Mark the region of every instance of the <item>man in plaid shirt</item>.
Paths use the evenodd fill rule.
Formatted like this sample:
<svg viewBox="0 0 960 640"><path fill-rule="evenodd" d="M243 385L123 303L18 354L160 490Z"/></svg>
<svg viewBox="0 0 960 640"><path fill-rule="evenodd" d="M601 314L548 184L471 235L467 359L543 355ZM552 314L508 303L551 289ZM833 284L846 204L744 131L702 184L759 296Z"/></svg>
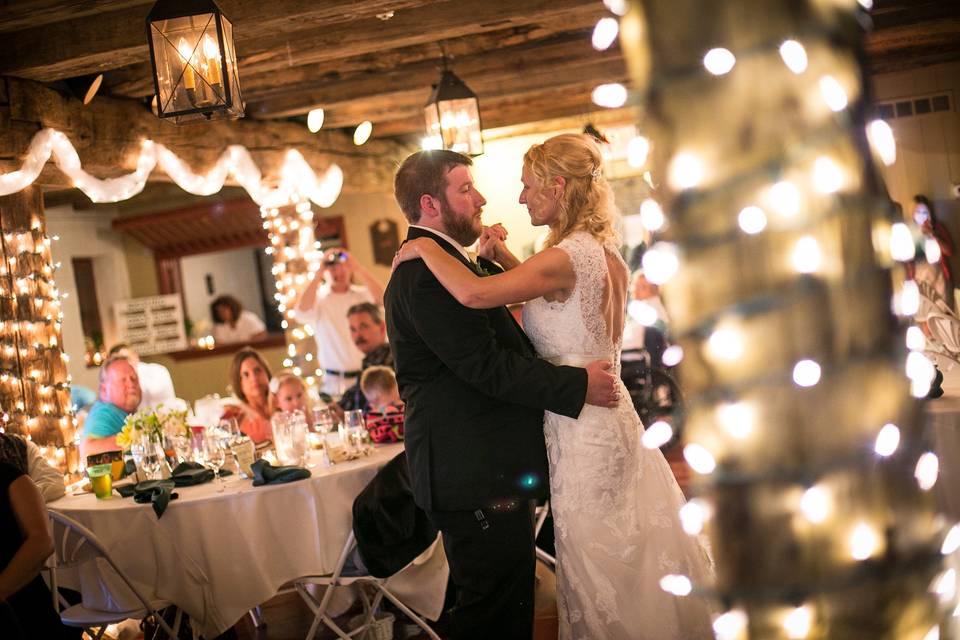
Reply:
<svg viewBox="0 0 960 640"><path fill-rule="evenodd" d="M363 354L362 371L372 366L385 366L394 369L394 362L390 347L386 340L386 328L379 307L369 302L355 304L347 312L351 336L354 343ZM357 382L345 391L338 404L344 411L360 409L367 412L369 404L360 387L360 378Z"/></svg>

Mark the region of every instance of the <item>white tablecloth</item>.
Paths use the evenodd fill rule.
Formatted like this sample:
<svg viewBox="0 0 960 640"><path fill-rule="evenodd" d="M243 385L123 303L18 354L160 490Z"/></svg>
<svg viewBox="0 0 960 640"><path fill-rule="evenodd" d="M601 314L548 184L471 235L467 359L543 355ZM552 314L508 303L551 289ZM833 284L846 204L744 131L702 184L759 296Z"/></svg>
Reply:
<svg viewBox="0 0 960 640"><path fill-rule="evenodd" d="M253 487L251 481L230 476L223 493L217 493L214 483L177 489L178 496L158 521L151 505L140 505L129 499L97 500L93 495L69 496L50 504L49 508L63 513L93 530L117 562L147 594L175 603L191 616L208 638L227 630L250 609L274 596L282 585L302 575L331 573L350 529L352 501L382 466L402 450L402 443L379 447L370 457L326 467L312 468L312 478L287 484ZM395 580L391 586L416 609L434 619L442 606L448 570L441 550L428 562L410 567L414 580Z"/></svg>

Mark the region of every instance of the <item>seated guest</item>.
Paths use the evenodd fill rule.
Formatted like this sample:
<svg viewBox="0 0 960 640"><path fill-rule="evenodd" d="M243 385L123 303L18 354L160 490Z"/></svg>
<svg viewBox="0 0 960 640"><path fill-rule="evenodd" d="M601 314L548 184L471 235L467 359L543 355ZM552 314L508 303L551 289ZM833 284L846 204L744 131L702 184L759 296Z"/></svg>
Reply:
<svg viewBox="0 0 960 640"><path fill-rule="evenodd" d="M211 305L211 315L214 322L213 337L216 344L232 344L246 342L254 342L264 339L267 334L265 324L257 315L250 311L242 309L240 302L232 296L224 295L214 300Z"/></svg>
<svg viewBox="0 0 960 640"><path fill-rule="evenodd" d="M51 466L42 455L39 448L35 443L20 436L12 434L0 433L0 463L5 463L14 467L20 472L29 476L37 486L46 502L50 502L62 497L65 493L63 476L60 471Z"/></svg>
<svg viewBox="0 0 960 640"><path fill-rule="evenodd" d="M127 359L136 369L141 388L141 401L138 409L152 408L162 404L169 408L173 408L183 402L176 397L171 376L166 367L160 364L141 362L138 353L125 343L118 343L109 350L108 356L118 355Z"/></svg>
<svg viewBox="0 0 960 640"><path fill-rule="evenodd" d="M141 390L137 373L132 364L125 358L118 356L108 357L101 367L99 375L99 390L98 399L91 408L84 422L83 456L107 451L118 450L115 436L122 430L127 416L136 411L141 399Z"/></svg>
<svg viewBox="0 0 960 640"><path fill-rule="evenodd" d="M648 280L641 269L634 272L631 289L631 299L627 307L627 315L623 333L623 351L642 349L646 349L654 365L659 366L662 354L667 345L666 338L668 331L669 318L659 295L659 287Z"/></svg>
<svg viewBox="0 0 960 640"><path fill-rule="evenodd" d="M379 365L393 368L393 357L386 339L386 329L379 307L372 303L365 302L351 306L347 312L347 316L352 341L364 355L361 368L361 372L372 366ZM352 410L367 410L368 402L362 391L359 379L355 384L348 388L337 404L345 411Z"/></svg>
<svg viewBox="0 0 960 640"><path fill-rule="evenodd" d="M380 366L373 366L366 370L361 379L361 384L363 392L369 401L369 411L366 417L366 426L372 441L376 443L398 442L403 440L404 410L404 405L401 399L395 375L391 368Z"/></svg>
<svg viewBox="0 0 960 640"><path fill-rule="evenodd" d="M269 387L270 394L269 399L269 410L271 415L277 412L288 412L299 410L309 419L310 399L305 384L301 378L289 370L283 370L270 380Z"/></svg>
<svg viewBox="0 0 960 640"><path fill-rule="evenodd" d="M271 376L270 369L259 352L246 346L236 353L230 366L230 380L233 391L242 404L227 407L222 417L237 419L240 430L258 444L272 440L272 430L270 425L269 398L269 383Z"/></svg>
<svg viewBox="0 0 960 640"><path fill-rule="evenodd" d="M0 462L0 627L4 638L45 640L63 638L63 629L58 615L53 607L51 595L40 573L47 558L53 553L54 547L48 528L48 517L41 494L29 477L19 469L4 462Z"/></svg>

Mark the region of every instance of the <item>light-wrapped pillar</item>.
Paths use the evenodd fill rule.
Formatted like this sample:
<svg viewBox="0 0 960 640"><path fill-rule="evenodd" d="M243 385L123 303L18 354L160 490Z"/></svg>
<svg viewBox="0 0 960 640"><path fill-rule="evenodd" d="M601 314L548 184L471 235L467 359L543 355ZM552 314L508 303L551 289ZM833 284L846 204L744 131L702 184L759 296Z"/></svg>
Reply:
<svg viewBox="0 0 960 640"><path fill-rule="evenodd" d="M296 375L301 376L309 387L316 388L322 373L317 366L311 326L298 324L294 318L294 306L305 288L320 268L321 249L316 239L314 214L309 200L304 198L292 203L268 204L261 208L261 215L270 239L270 245L266 250L273 256L276 292L274 296L278 303L278 308L283 315L283 324L287 341L287 355L283 362L284 367L291 369Z"/></svg>
<svg viewBox="0 0 960 640"><path fill-rule="evenodd" d="M62 346L60 295L55 283L50 246L51 240L46 234L42 210L42 197L39 188L29 187L21 192L0 198L0 246L3 252L0 267L0 401L2 429L31 438L46 451L51 462L65 470L68 457L75 463L75 455L69 456L64 447L73 448L75 422L71 412L67 357Z"/></svg>
<svg viewBox="0 0 960 640"><path fill-rule="evenodd" d="M951 552L960 542L935 512L930 490L937 479L937 461L920 433L916 398L927 391L933 367L920 354L906 352L904 319L915 309L917 290L890 255L896 240L889 203L879 184L865 135L866 98L859 50L866 16L856 0L634 0L621 23L622 41L646 117L642 127L652 140L652 168L664 186L657 196L669 224L644 259L646 276L661 286L684 355L682 375L688 393L684 456L698 474L697 497L683 509L685 529L710 535L717 568L716 585L694 585L715 597L724 613L715 624L718 638L935 639L954 605L956 574L943 569L942 547Z"/></svg>

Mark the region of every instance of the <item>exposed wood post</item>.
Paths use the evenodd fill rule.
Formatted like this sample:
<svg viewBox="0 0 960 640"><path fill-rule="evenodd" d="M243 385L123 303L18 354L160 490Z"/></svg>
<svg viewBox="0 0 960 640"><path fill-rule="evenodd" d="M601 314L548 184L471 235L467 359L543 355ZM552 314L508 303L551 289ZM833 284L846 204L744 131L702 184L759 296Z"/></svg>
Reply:
<svg viewBox="0 0 960 640"><path fill-rule="evenodd" d="M59 293L55 283L49 239L46 232L41 190L37 187L31 187L18 193L0 198L0 221L2 252L0 268L0 404L4 429L32 438L38 445L59 447L65 444L73 446L75 422L70 412L70 389L66 355L63 347ZM64 464L66 453L51 453L51 461Z"/></svg>

